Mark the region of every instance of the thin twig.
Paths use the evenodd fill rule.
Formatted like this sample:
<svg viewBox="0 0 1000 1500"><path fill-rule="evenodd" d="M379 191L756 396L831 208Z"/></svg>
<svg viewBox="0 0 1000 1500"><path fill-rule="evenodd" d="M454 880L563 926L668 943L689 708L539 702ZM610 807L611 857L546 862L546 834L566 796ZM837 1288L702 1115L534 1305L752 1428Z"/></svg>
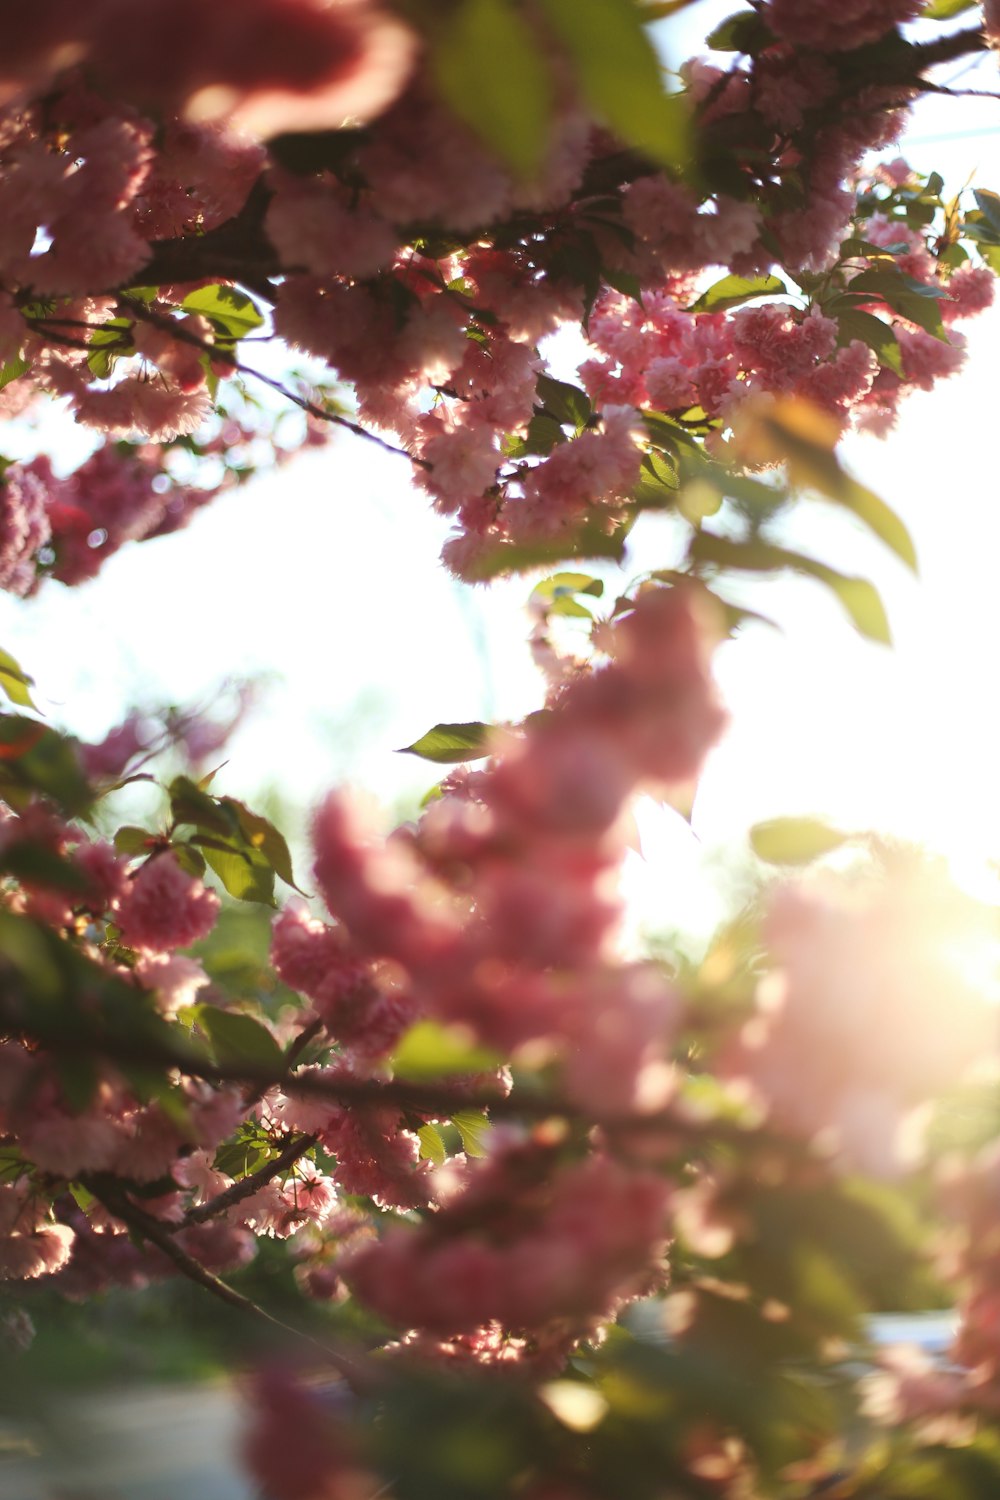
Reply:
<svg viewBox="0 0 1000 1500"><path fill-rule="evenodd" d="M118 1185L96 1177L86 1179L86 1186L108 1211L169 1258L184 1276L230 1306L309 1344L358 1392L371 1392L379 1384L373 1368L332 1348L304 1331L284 1322L210 1272L176 1242L169 1228L130 1200Z"/></svg>
<svg viewBox="0 0 1000 1500"><path fill-rule="evenodd" d="M252 1195L259 1189L290 1167L317 1143L318 1136L313 1134L294 1137L285 1147L278 1156L199 1206L191 1208L186 1214L184 1220L185 1226L204 1222L219 1215Z"/></svg>
<svg viewBox="0 0 1000 1500"><path fill-rule="evenodd" d="M394 455L406 458L415 466L429 470L433 467L428 461L416 457L403 448L390 442L343 415L329 410L288 389L281 381L243 363L231 351L220 348L179 325L178 321L126 296L120 296L119 304L138 319L149 323L183 343L189 344L230 370L259 381L312 416L338 426Z"/></svg>

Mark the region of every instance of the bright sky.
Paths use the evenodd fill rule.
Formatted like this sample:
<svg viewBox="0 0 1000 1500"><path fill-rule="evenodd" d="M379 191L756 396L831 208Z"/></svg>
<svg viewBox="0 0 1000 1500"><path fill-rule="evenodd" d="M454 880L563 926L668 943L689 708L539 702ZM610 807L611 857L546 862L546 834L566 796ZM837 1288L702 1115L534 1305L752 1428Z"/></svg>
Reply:
<svg viewBox="0 0 1000 1500"><path fill-rule="evenodd" d="M188 703L211 695L226 676L265 673L274 678L264 703L232 741L224 790L249 796L271 782L304 806L345 777L391 802L410 797L436 779L434 768L395 752L437 721L519 717L539 704L542 688L525 649L527 580L470 591L452 582L436 560L446 528L411 487L405 463L347 436L270 478L224 497L177 535L123 550L93 583L68 591L53 583L25 604L0 594L0 641L38 681L38 703L55 721L96 738L135 701ZM958 876L980 888L990 860L1000 858L1000 719L995 682L1000 651L1000 486L995 434L1000 415L1000 311L969 325L970 353L965 372L930 395L912 396L890 440L851 439L845 453L854 470L904 516L914 535L922 574L917 582L844 516L817 502L796 518L794 535L808 552L879 583L896 637L892 652L862 643L818 584L786 582L754 584L754 606L782 620L784 635L753 626L719 653L718 678L732 717L731 731L707 768L690 829L673 814L648 808L642 819L646 867L641 905L650 919L669 908L669 927L704 927L717 909L712 873L722 849L742 859L749 825L776 814L820 813L853 830L879 827L948 853ZM956 188L976 169L982 185L1000 188L1000 101L935 100L920 106L903 152L919 171L937 170ZM637 526L627 576L669 562L670 528L646 518ZM677 35L674 57L686 56L733 3L700 0ZM960 86L996 87L994 61L987 58Z"/></svg>

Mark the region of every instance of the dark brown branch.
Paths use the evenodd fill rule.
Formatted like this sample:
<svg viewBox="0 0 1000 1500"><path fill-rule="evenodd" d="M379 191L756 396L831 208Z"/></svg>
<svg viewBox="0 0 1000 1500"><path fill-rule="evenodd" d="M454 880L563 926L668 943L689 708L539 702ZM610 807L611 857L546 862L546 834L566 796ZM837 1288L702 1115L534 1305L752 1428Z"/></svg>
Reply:
<svg viewBox="0 0 1000 1500"><path fill-rule="evenodd" d="M379 1383L373 1367L331 1348L311 1335L284 1322L230 1286L203 1266L176 1242L170 1228L134 1203L115 1182L96 1177L86 1179L86 1186L107 1210L169 1259L185 1277L231 1307L309 1344L358 1392L372 1392Z"/></svg>
<svg viewBox="0 0 1000 1500"><path fill-rule="evenodd" d="M304 1135L296 1137L288 1143L278 1156L206 1202L189 1210L184 1219L185 1225L201 1223L219 1215L252 1195L259 1189L292 1166L318 1142L317 1135Z"/></svg>
<svg viewBox="0 0 1000 1500"><path fill-rule="evenodd" d="M290 390L279 380L244 364L230 351L221 349L180 326L177 321L125 296L120 296L119 302L131 315L166 332L179 341L194 347L228 369L259 381L312 416L340 427L394 455L406 458L415 466L429 470L432 465L365 428L351 419L325 408Z"/></svg>
<svg viewBox="0 0 1000 1500"><path fill-rule="evenodd" d="M970 27L955 32L928 43L914 45L913 50L919 71L955 60L968 55L988 50L989 44L982 27Z"/></svg>

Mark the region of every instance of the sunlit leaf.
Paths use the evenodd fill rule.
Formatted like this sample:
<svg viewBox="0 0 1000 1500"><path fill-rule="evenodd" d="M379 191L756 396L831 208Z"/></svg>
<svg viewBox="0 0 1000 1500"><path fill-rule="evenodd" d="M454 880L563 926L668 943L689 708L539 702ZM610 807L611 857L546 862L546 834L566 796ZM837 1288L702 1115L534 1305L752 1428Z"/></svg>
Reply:
<svg viewBox="0 0 1000 1500"><path fill-rule="evenodd" d="M220 329L229 342L233 342L261 328L264 322L263 317L250 297L231 286L216 283L196 289L186 296L181 304L184 311L203 314Z"/></svg>
<svg viewBox="0 0 1000 1500"><path fill-rule="evenodd" d="M690 312L720 312L740 305L750 300L765 296L773 296L788 292L786 284L774 275L765 275L749 278L733 275L727 275L715 283L692 304Z"/></svg>
<svg viewBox="0 0 1000 1500"><path fill-rule="evenodd" d="M850 836L815 818L778 817L755 825L749 832L750 844L757 857L766 862L781 865L804 865L842 846Z"/></svg>
<svg viewBox="0 0 1000 1500"><path fill-rule="evenodd" d="M686 108L680 96L666 96L659 59L632 0L540 0L540 8L572 59L582 93L596 113L623 142L636 148L661 165L676 167L683 162L687 149Z"/></svg>
<svg viewBox="0 0 1000 1500"><path fill-rule="evenodd" d="M433 1021L420 1021L409 1029L403 1037L391 1061L395 1076L416 1080L429 1080L453 1075L474 1074L496 1069L500 1060L497 1055L480 1046L460 1027L445 1027Z"/></svg>
<svg viewBox="0 0 1000 1500"><path fill-rule="evenodd" d="M398 753L407 753L438 764L448 764L483 758L489 754L489 740L492 726L479 722L450 724L444 723L436 725L412 744L401 749Z"/></svg>
<svg viewBox="0 0 1000 1500"><path fill-rule="evenodd" d="M796 552L759 540L740 542L701 531L692 540L690 550L692 560L724 568L764 573L787 569L816 579L833 592L861 635L882 644L891 644L891 632L883 603L874 585L868 580L843 574L825 564Z"/></svg>
<svg viewBox="0 0 1000 1500"><path fill-rule="evenodd" d="M252 1071L265 1071L278 1076L284 1071L284 1055L276 1040L262 1023L243 1013L222 1010L213 1005L203 1004L192 1008L193 1018L200 1030L207 1036L217 1061L223 1066L238 1068L245 1065Z"/></svg>
<svg viewBox="0 0 1000 1500"><path fill-rule="evenodd" d="M519 176L526 179L536 176L546 157L553 93L549 70L536 33L511 0L461 0L432 32L431 65L435 83L448 106Z"/></svg>
<svg viewBox="0 0 1000 1500"><path fill-rule="evenodd" d="M37 710L30 696L29 688L33 683L33 679L26 674L10 654L0 648L0 688L10 700L19 706Z"/></svg>

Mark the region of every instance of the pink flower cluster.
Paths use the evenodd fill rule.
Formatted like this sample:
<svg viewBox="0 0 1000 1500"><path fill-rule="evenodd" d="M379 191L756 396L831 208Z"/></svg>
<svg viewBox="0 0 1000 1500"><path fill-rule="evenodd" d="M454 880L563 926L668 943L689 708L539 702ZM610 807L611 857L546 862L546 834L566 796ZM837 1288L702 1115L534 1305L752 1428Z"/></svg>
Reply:
<svg viewBox="0 0 1000 1500"><path fill-rule="evenodd" d="M647 1288L663 1235L669 1188L663 1179L598 1154L560 1167L546 1150L516 1143L469 1170L465 1186L422 1227L400 1226L344 1255L341 1271L353 1291L391 1325L445 1336L473 1330L495 1321L507 1330L535 1330L560 1319L579 1324L608 1313L619 1299Z"/></svg>
<svg viewBox="0 0 1000 1500"><path fill-rule="evenodd" d="M642 1086L657 1078L678 1011L674 994L654 969L614 963L618 909L612 878L623 851L622 808L636 787L674 785L691 780L725 722L710 680L702 624L686 592L655 589L641 595L612 632L613 661L567 687L558 706L509 744L479 780L476 802L446 797L429 807L415 836L400 832L378 845L341 797L329 797L314 822L316 881L332 913L342 922L356 951L401 968L416 1011L470 1028L474 1037L506 1054L529 1041L545 1041L562 1063L564 1082L572 1096L611 1113L632 1107Z"/></svg>
<svg viewBox="0 0 1000 1500"><path fill-rule="evenodd" d="M763 8L764 19L775 34L789 44L822 52L854 49L875 41L898 25L915 19L923 8L920 0L849 0L832 7L823 0L769 0Z"/></svg>

